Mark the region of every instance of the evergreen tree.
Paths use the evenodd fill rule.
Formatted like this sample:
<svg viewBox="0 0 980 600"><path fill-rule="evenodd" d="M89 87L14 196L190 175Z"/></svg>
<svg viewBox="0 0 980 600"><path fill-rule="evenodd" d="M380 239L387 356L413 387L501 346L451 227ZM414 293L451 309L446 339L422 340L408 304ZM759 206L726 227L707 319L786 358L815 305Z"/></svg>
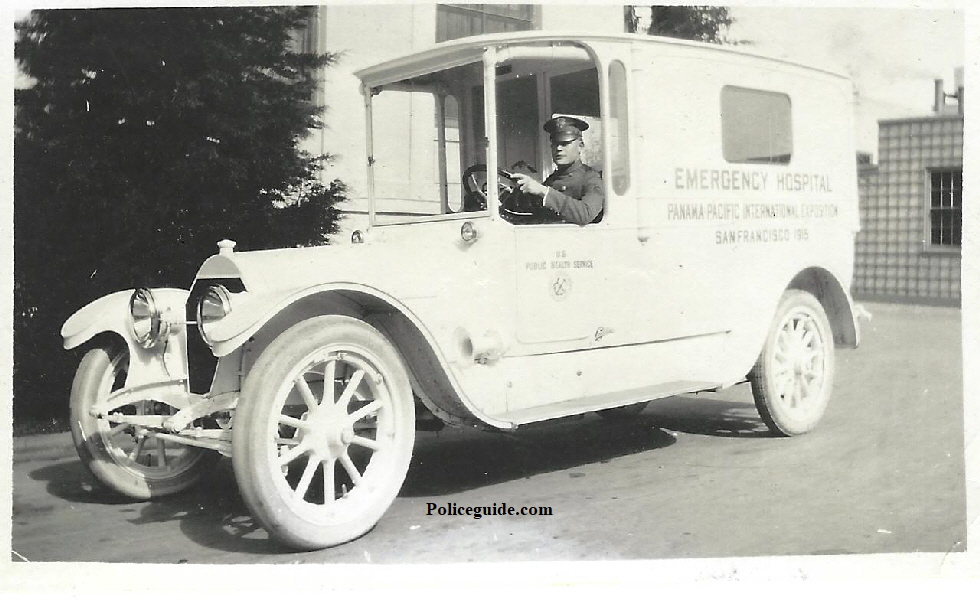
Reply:
<svg viewBox="0 0 980 600"><path fill-rule="evenodd" d="M305 27L313 9L306 7L215 8L39 10L17 24L15 55L23 71L36 82L31 88L17 91L15 98L15 357L14 386L16 412L46 416L64 410L74 359L60 349L59 326L77 307L106 293L139 285L187 287L202 260L216 251L215 242L226 237L237 241L239 249L321 244L338 229L336 203L346 199L341 182L319 184L318 173L327 159L302 152L297 145L310 129L320 127L320 108L311 101L316 83L310 74L334 61L334 56L297 52L294 36Z"/></svg>
<svg viewBox="0 0 980 600"><path fill-rule="evenodd" d="M733 22L728 7L706 6L644 6L630 5L625 8L625 24L627 32L636 33L644 33L697 41L717 43L732 43L723 36ZM649 11L649 25L642 31L638 31L641 11Z"/></svg>

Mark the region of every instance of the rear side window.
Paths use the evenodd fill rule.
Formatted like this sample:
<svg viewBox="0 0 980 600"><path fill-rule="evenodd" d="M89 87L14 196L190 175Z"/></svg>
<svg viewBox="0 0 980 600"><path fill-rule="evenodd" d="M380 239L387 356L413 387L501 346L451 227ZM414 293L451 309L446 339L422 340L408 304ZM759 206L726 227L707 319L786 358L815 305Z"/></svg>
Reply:
<svg viewBox="0 0 980 600"><path fill-rule="evenodd" d="M610 108L611 112L609 120L611 122L610 137L612 141L611 152L612 160L611 171L613 188L616 194L621 195L625 194L629 187L630 182L629 155L629 124L626 71L624 64L618 60L614 60L609 67Z"/></svg>
<svg viewBox="0 0 980 600"><path fill-rule="evenodd" d="M724 86L721 94L722 143L724 158L731 163L774 164L788 164L792 156L793 143L792 135L791 103L788 94L730 86Z"/></svg>

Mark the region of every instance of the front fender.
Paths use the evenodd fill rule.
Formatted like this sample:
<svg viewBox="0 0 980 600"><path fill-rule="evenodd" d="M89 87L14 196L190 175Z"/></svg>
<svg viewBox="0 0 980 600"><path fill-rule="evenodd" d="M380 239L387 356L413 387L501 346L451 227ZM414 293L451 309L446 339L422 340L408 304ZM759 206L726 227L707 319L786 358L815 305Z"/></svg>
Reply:
<svg viewBox="0 0 980 600"><path fill-rule="evenodd" d="M246 342L248 338L288 307L296 304L304 299L330 292L354 292L381 299L404 312L409 313L408 308L389 295L373 287L346 282L334 282L300 289L280 290L264 293L256 293L244 292L234 297L232 303L234 307L231 313L220 322L211 325L210 336L213 341L212 350L215 356L222 357L232 352ZM338 295L335 301L352 309L355 305L348 300L344 301ZM322 310L314 314L323 314Z"/></svg>
<svg viewBox="0 0 980 600"><path fill-rule="evenodd" d="M807 291L814 295L822 304L832 327L835 344L845 348L857 348L860 343L860 324L857 318L858 314L853 299L837 273L823 267L812 267L802 271L794 277L789 287Z"/></svg>
<svg viewBox="0 0 980 600"><path fill-rule="evenodd" d="M119 291L97 299L75 312L61 327L64 349L72 349L82 345L102 333L112 333L126 343L130 358L126 382L127 387L165 381L187 379L186 336L184 309L189 291L171 288L156 288L151 290L164 318L171 324L171 335L163 346L146 349L136 342L129 320L129 300L134 290Z"/></svg>
<svg viewBox="0 0 980 600"><path fill-rule="evenodd" d="M61 331L64 349L73 349L85 343L99 333L109 331L117 333L124 338L129 337L128 331L128 302L134 290L127 290L113 293L93 301L75 312L62 326Z"/></svg>
<svg viewBox="0 0 980 600"><path fill-rule="evenodd" d="M275 293L257 294L242 292L231 300L232 312L222 320L212 325L210 336L214 342L212 352L220 359L215 381L224 382L221 391L237 391L238 380L250 370L255 361L275 338L292 325L305 319L324 314L342 314L361 319L382 331L396 347L408 367L415 389L429 408L442 417L468 424L485 423L495 428L510 429L513 424L487 415L470 401L455 378L432 333L406 304L379 289L361 284L335 282L301 289L281 290ZM235 357L233 353L247 343L249 343L244 357Z"/></svg>

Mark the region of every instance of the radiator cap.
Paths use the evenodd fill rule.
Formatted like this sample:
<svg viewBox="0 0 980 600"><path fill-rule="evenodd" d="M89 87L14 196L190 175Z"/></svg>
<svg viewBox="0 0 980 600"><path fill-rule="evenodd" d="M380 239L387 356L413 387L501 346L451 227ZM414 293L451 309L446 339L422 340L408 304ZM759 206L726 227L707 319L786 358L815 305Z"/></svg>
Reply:
<svg viewBox="0 0 980 600"><path fill-rule="evenodd" d="M225 239L218 242L217 241L217 245L219 250L218 254L224 256L229 256L233 254L234 248L236 245L236 241Z"/></svg>

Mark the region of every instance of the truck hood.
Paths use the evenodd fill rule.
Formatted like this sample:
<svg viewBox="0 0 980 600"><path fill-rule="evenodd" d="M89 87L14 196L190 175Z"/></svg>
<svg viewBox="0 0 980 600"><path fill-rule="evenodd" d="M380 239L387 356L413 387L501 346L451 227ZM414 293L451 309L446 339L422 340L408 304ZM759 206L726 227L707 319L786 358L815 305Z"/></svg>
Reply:
<svg viewBox="0 0 980 600"><path fill-rule="evenodd" d="M206 260L197 274L196 280L240 280L244 288L243 292L236 286L230 286L232 310L224 319L209 326L209 335L215 355L224 356L232 351L277 313L293 303L310 294L333 290L361 291L405 307L416 299L436 296L443 287L442 280L451 274L444 268L426 268L432 255L416 245L362 243L341 245L242 252L231 252L229 247ZM192 291L191 302L196 302L197 295Z"/></svg>
<svg viewBox="0 0 980 600"><path fill-rule="evenodd" d="M418 270L418 260L411 251L382 244L347 244L343 245L241 252L222 252L205 260L195 279L240 279L248 292L257 296L274 295L280 296L329 284L355 283L387 290L401 297L432 296L438 288L438 282L428 281Z"/></svg>

